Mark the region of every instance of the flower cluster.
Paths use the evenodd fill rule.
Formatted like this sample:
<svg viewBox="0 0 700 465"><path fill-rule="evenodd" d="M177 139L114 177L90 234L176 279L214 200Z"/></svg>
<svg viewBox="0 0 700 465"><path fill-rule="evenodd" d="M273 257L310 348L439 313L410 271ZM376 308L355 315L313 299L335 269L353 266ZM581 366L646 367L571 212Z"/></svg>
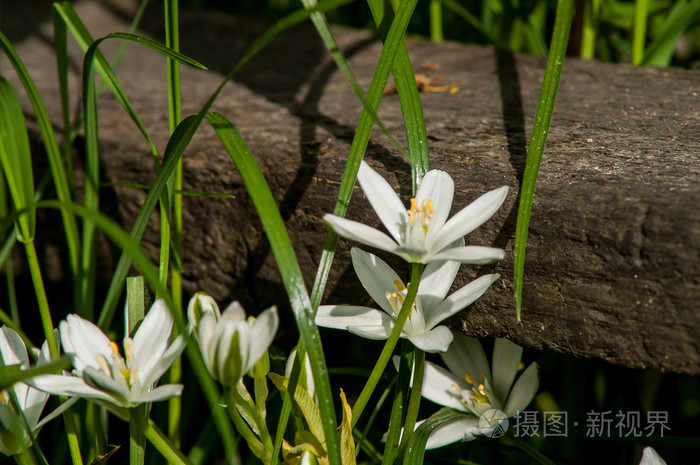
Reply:
<svg viewBox="0 0 700 465"><path fill-rule="evenodd" d="M428 362L425 371L421 395L435 402L464 413L434 430L428 441L428 448L439 447L456 441L473 439L491 425L480 422L482 413L496 408L507 416L516 415L529 404L538 388L537 365L531 365L513 385L523 349L504 339L496 339L491 370L479 340L454 334L446 327L438 324L474 302L499 278L498 274L483 275L447 297L461 263L486 264L503 259L505 251L496 248L464 245L464 237L489 219L501 207L509 188L504 186L483 195L448 220L454 194L454 181L444 171L432 170L426 174L407 210L388 183L363 160L358 175L358 182L389 235L361 223L331 215L324 215L324 221L340 235L365 245L398 255L407 261L426 265L401 335L423 351L440 353L450 371ZM315 322L320 326L347 330L356 335L370 339L388 339L412 283L405 283L385 262L375 255L353 247L351 254L354 269L364 288L381 309L344 305L319 306Z"/></svg>

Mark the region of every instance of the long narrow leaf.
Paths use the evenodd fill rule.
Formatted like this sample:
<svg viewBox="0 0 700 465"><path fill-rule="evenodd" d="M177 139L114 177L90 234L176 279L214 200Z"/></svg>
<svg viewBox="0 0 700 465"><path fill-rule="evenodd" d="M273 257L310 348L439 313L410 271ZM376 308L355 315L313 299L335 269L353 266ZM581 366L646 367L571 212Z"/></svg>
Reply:
<svg viewBox="0 0 700 465"><path fill-rule="evenodd" d="M21 213L16 221L20 239L25 242L33 241L35 231L34 186L33 175L27 130L20 102L17 95L12 86L4 77L0 75L0 165L3 169L11 197L14 210Z"/></svg>
<svg viewBox="0 0 700 465"><path fill-rule="evenodd" d="M326 363L317 327L314 321L314 316L301 271L283 220L265 179L250 151L235 127L222 114L210 113L205 117L212 125L223 145L231 157L241 175L242 179L261 220L282 277L297 324L298 329L311 363L326 441L326 447L331 464L340 464L340 450L336 431L337 423Z"/></svg>
<svg viewBox="0 0 700 465"><path fill-rule="evenodd" d="M410 437L403 460L403 465L422 465L427 441L433 431L439 427L456 419L464 414L448 408L442 408L422 423Z"/></svg>
<svg viewBox="0 0 700 465"><path fill-rule="evenodd" d="M700 0L694 0L689 2L679 2L674 6L662 25L656 36L645 52L641 64L655 66L669 66L673 53L674 47L677 37L690 26L700 10Z"/></svg>
<svg viewBox="0 0 700 465"><path fill-rule="evenodd" d="M525 255L529 223L534 195L540 164L545 147L567 47L572 22L574 7L574 0L558 0L553 34L541 91L527 153L516 226L514 253L514 284L517 320L521 318L522 295Z"/></svg>

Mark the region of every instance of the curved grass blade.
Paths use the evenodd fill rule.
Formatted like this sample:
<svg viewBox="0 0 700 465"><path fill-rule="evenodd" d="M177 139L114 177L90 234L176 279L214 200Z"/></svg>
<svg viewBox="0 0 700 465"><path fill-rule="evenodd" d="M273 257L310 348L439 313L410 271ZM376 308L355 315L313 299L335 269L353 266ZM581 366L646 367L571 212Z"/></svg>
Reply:
<svg viewBox="0 0 700 465"><path fill-rule="evenodd" d="M61 154L53 128L45 107L27 70L20 58L4 34L0 33L0 48L5 54L15 70L28 96L38 122L46 150L52 176L57 194L59 200L66 203L71 201L70 189L64 168L62 163ZM69 254L69 263L75 279L79 279L79 258L80 242L77 225L74 215L69 211L61 212Z"/></svg>
<svg viewBox="0 0 700 465"><path fill-rule="evenodd" d="M89 210L83 206L75 204L66 204L56 201L43 201L38 203L37 207L59 209L66 208L71 210L83 219L88 218L115 244L122 250L139 269L140 273L152 288L164 296L165 301L173 316L175 324L187 342L185 349L186 353L208 403L218 430L223 441L229 464L238 463L234 435L229 421L225 411L219 404L220 394L216 385L211 377L197 348L197 344L193 342L187 330L187 324L184 319L178 302L174 302L160 282L157 270L147 255L132 237L110 218L103 214Z"/></svg>
<svg viewBox="0 0 700 465"><path fill-rule="evenodd" d="M425 449L428 439L432 432L440 426L453 420L458 417L463 416L464 414L448 408L442 408L437 412L423 422L413 433L409 439L403 459L403 465L422 465L424 462Z"/></svg>
<svg viewBox="0 0 700 465"><path fill-rule="evenodd" d="M408 0L401 3L387 35L366 99L370 106L376 111L382 98L394 57L402 44L405 31L416 5L417 0ZM350 151L342 179L337 201L333 213L337 216L344 217L354 188L360 164L366 149L374 122L369 112L363 108ZM311 302L314 309L318 307L325 288L338 239L337 234L330 230L325 241L324 248L311 295Z"/></svg>
<svg viewBox="0 0 700 465"><path fill-rule="evenodd" d="M685 1L676 3L669 14L664 21L662 26L654 39L647 49L641 62L642 65L659 66L668 66L673 56L674 47L677 37L690 26L700 10L700 0L694 0L689 2Z"/></svg>
<svg viewBox="0 0 700 465"><path fill-rule="evenodd" d="M540 164L545 147L567 47L574 9L574 0L558 0L553 33L541 91L527 153L525 170L523 176L516 227L514 253L514 285L517 320L521 318L522 295L525 255L529 223L537 178Z"/></svg>
<svg viewBox="0 0 700 465"><path fill-rule="evenodd" d="M337 423L326 363L317 327L314 321L314 316L301 271L283 220L267 183L255 160L237 130L224 116L217 113L209 113L205 116L216 132L224 147L228 152L241 175L242 179L261 220L282 278L297 324L298 329L311 363L318 399L318 406L321 412L322 426L326 439L326 447L330 463L340 465L340 449L336 430Z"/></svg>

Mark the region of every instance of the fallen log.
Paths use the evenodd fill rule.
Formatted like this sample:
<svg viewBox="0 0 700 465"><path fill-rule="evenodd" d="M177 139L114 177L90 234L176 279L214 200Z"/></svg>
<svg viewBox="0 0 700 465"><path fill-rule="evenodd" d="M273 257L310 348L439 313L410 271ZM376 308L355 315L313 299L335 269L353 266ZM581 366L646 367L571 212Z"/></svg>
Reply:
<svg viewBox="0 0 700 465"><path fill-rule="evenodd" d="M491 267L465 267L455 287L487 271L503 275L482 299L450 321L453 328L478 336L506 336L524 346L601 359L631 367L648 367L693 374L700 374L700 173L698 133L700 118L700 71L633 67L567 58L536 192L527 248L522 322L515 319L512 284L512 248L521 176L545 63L544 58L514 54L489 47L407 40L413 65L435 87L452 84L458 92L422 92L432 167L448 171L456 182L455 209L486 191L506 184L512 187L502 210L484 226L467 237L467 243L504 247L507 259ZM326 230L321 217L332 210L361 106L334 66L312 26L306 25L285 33L251 61L226 88L214 107L237 126L257 159L279 203L309 287L319 261ZM184 155L185 189L232 194L236 199L185 197L183 266L186 291L205 290L221 302L236 298L250 305L283 304L285 297L267 242L235 168L209 127L202 128ZM184 114L195 112L267 24L217 13L181 12L181 50L210 68L207 72L182 68ZM154 178L148 146L113 97L103 94L99 104L102 174L105 183L150 183ZM167 140L167 105L164 60L146 48L130 46L116 70L136 109L161 151ZM61 120L48 21L17 29L11 39L26 62L57 124ZM361 84L368 86L382 45L370 32L334 28L334 32ZM408 165L379 131L372 138L365 158L407 198L411 192ZM76 7L95 36L126 30L132 9L129 2L81 2ZM341 241L323 302L367 303L349 264L349 242ZM130 228L146 193L127 187L104 187L105 209ZM387 94L378 113L395 136L405 141L397 95ZM353 198L347 216L378 227L379 222L358 188ZM151 10L139 32L162 41L161 12ZM156 258L159 235L155 219L142 242ZM75 97L82 53L73 52ZM32 18L12 10L24 6L11 4L4 17ZM104 257L103 266L107 271L114 264ZM106 54L118 44L105 43Z"/></svg>

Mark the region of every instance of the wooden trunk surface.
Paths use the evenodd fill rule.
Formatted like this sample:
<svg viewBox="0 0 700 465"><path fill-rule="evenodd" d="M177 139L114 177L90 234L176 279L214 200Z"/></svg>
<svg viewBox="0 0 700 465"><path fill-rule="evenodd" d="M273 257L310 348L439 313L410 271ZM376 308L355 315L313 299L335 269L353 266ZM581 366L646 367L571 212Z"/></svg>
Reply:
<svg viewBox="0 0 700 465"><path fill-rule="evenodd" d="M462 285L480 273L499 272L503 277L476 303L449 321L452 327L476 336L506 336L523 345L633 366L700 374L700 96L700 71L633 67L567 58L537 186L528 241L522 322L516 322L512 286L512 252L519 186L545 64L542 57L517 55L488 47L410 40L406 41L416 72L443 77L436 85L456 84L460 92L421 93L433 167L449 171L456 183L455 208L463 206L484 192L502 185L512 186L501 212L467 238L467 243L504 247L507 259L491 267L464 267L454 286ZM331 61L315 31L308 23L283 35L251 61L225 89L214 108L236 124L259 163L279 203L308 284L312 284L326 232L321 216L332 210L361 106ZM223 303L235 298L257 308L286 301L272 255L237 171L210 128L203 126L184 155L185 189L233 194L237 199L184 198L184 263L186 291L204 290ZM216 13L182 11L181 16L181 51L208 66L209 72L182 68L184 115L195 112L267 24ZM30 70L58 128L60 116L48 2L39 7L12 2L3 8L2 26ZM154 177L149 147L113 97L104 92L99 103L102 173L104 183L151 183ZM117 69L118 77L162 154L167 139L167 90L164 58L147 48L130 45ZM333 29L361 84L367 89L382 46L370 32ZM365 158L408 199L411 190L407 164L378 131L372 138ZM126 2L79 2L77 9L95 37L126 29L133 10ZM370 304L349 264L349 243L341 241L324 302ZM146 194L123 186L103 189L103 208L129 228ZM378 114L397 138L405 141L397 95L386 95ZM379 222L358 188L351 202L347 217L378 226ZM151 7L139 32L163 41L162 13ZM50 280L64 279L52 257L63 255L54 245L41 244ZM78 100L82 53L73 53L73 110ZM155 218L142 242L155 258L159 235ZM100 263L107 274L117 260L107 252ZM109 57L120 43L111 39L103 47ZM2 73L17 82L7 63L2 63ZM421 70L422 65L439 65L439 71Z"/></svg>

